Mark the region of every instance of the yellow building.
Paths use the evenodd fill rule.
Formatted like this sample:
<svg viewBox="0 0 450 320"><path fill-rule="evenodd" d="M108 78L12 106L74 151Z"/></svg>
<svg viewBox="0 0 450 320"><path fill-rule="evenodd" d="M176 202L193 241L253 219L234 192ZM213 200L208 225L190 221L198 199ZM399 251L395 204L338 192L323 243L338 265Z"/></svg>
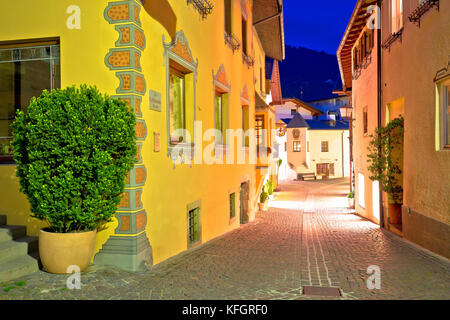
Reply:
<svg viewBox="0 0 450 320"><path fill-rule="evenodd" d="M137 116L138 162L128 176L125 193L114 220L106 229L98 233L94 263L113 265L129 270L145 269L189 248L205 242L254 219L258 195L255 165L248 160L252 145L251 140L225 134L227 129L255 129L255 100L264 96L265 71L264 64L266 55L277 60L284 59L282 0L242 0L190 1L166 0L143 1L131 0L116 1L98 0L57 1L43 0L38 2L19 2L3 1L0 5L0 109L1 115L0 132L3 153L0 168L0 213L5 214L10 225L26 225L28 235L35 235L44 224L31 218L27 199L19 190L19 183L6 146L11 134L9 127L14 110L25 107L31 97L39 95L42 90L86 83L97 86L101 91L128 102ZM236 165L237 151L246 151L247 161Z"/></svg>

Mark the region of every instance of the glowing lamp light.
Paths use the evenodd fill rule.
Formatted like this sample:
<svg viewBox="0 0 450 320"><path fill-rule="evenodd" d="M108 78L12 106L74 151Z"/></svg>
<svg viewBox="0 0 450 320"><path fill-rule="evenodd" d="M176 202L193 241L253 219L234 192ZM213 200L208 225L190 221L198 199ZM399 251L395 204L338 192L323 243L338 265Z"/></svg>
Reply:
<svg viewBox="0 0 450 320"><path fill-rule="evenodd" d="M345 119L351 119L352 115L352 107L348 106L350 105L346 105L344 106L339 108L340 110L341 117Z"/></svg>

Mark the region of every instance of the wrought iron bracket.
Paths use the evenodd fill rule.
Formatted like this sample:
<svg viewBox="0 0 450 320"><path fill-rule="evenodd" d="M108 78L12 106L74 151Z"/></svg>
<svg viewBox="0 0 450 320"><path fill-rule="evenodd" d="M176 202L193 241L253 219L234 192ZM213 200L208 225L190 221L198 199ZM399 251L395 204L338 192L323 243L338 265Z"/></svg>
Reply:
<svg viewBox="0 0 450 320"><path fill-rule="evenodd" d="M393 33L386 39L382 45L382 48L385 49L389 49L390 52L390 48L394 42L395 42L399 39L402 40L402 38L403 28L398 31L399 32Z"/></svg>
<svg viewBox="0 0 450 320"><path fill-rule="evenodd" d="M245 62L248 66L249 67L255 66L254 65L255 61L254 58L253 58L249 56L243 52L242 54L243 62Z"/></svg>
<svg viewBox="0 0 450 320"><path fill-rule="evenodd" d="M420 22L421 18L426 12L434 7L439 11L440 7L440 1L438 0L426 0L420 4L408 17L409 20L420 28Z"/></svg>
<svg viewBox="0 0 450 320"><path fill-rule="evenodd" d="M231 35L226 32L224 34L225 40L225 44L226 44L232 49L233 53L238 50L239 50L240 46L240 42L239 41L234 34Z"/></svg>
<svg viewBox="0 0 450 320"><path fill-rule="evenodd" d="M206 19L209 14L211 14L214 6L213 5L209 0L187 0L187 5L192 4L194 8L198 11L201 16L203 20Z"/></svg>

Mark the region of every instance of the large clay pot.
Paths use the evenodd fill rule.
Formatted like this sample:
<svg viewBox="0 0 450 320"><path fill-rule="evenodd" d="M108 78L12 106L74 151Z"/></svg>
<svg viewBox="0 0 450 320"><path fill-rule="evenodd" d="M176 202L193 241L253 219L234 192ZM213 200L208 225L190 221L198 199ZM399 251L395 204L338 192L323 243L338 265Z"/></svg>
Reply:
<svg viewBox="0 0 450 320"><path fill-rule="evenodd" d="M401 224L402 222L402 218L401 205L399 204L388 204L388 208L389 222L391 224Z"/></svg>
<svg viewBox="0 0 450 320"><path fill-rule="evenodd" d="M76 233L56 233L41 229L39 233L39 252L41 261L45 271L56 274L64 274L73 272L73 270L68 270L68 266L78 266L82 272L90 263L94 251L96 240L96 230L92 231Z"/></svg>

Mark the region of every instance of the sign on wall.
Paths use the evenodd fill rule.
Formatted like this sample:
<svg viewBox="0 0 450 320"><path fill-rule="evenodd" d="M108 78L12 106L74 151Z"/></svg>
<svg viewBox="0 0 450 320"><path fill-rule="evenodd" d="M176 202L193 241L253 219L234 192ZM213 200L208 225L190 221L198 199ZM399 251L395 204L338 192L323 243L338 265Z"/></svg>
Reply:
<svg viewBox="0 0 450 320"><path fill-rule="evenodd" d="M160 133L158 132L154 132L154 152L160 152Z"/></svg>
<svg viewBox="0 0 450 320"><path fill-rule="evenodd" d="M158 111L160 112L161 110L161 93L156 91L150 90L149 91L149 105L151 110Z"/></svg>

